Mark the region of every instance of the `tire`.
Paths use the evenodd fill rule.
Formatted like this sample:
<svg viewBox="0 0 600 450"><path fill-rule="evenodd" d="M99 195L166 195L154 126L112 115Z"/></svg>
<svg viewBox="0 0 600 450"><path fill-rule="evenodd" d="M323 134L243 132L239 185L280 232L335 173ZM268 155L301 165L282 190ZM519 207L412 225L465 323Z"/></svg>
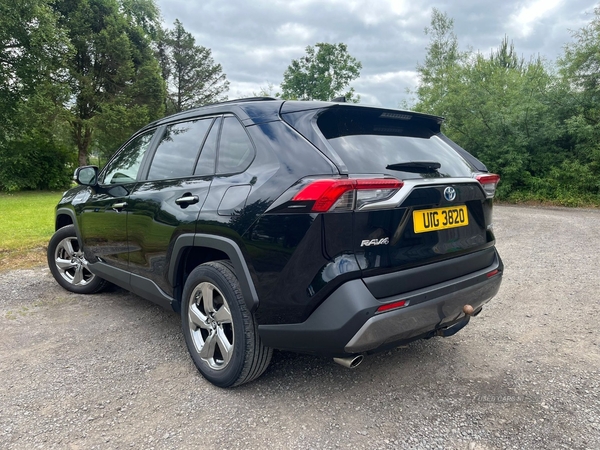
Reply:
<svg viewBox="0 0 600 450"><path fill-rule="evenodd" d="M74 225L69 225L57 230L51 238L48 246L47 255L48 264L51 272L56 281L64 288L69 291L80 294L91 294L99 292L107 285L106 281L95 275L88 268L88 263L83 254L83 250L80 245L76 235Z"/></svg>
<svg viewBox="0 0 600 450"><path fill-rule="evenodd" d="M242 295L238 280L232 267L228 261L216 261L203 264L195 268L190 274L185 284L181 311L183 332L187 347L194 362L200 373L213 384L223 388L237 386L255 379L265 371L271 359L272 349L263 346L258 335L258 328L253 316L248 310Z"/></svg>

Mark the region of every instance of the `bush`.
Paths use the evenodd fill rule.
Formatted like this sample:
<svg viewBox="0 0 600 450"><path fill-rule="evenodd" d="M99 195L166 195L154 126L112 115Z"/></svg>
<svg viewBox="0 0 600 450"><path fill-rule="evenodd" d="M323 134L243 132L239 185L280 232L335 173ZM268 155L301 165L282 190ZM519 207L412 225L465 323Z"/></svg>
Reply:
<svg viewBox="0 0 600 450"><path fill-rule="evenodd" d="M75 157L69 151L49 139L43 138L28 137L22 139L9 142L0 148L0 190L7 191L34 190L53 190L62 189L70 186L72 173L75 167Z"/></svg>

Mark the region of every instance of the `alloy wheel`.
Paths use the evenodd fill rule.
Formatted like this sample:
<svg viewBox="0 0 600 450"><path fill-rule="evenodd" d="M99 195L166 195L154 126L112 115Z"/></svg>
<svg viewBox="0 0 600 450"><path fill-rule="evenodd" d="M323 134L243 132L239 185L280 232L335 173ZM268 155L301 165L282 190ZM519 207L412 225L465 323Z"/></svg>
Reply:
<svg viewBox="0 0 600 450"><path fill-rule="evenodd" d="M231 359L234 348L234 333L231 312L228 304L223 294L216 286L209 282L202 282L195 287L190 296L188 320L193 343L200 358L213 370L220 370L225 368Z"/></svg>
<svg viewBox="0 0 600 450"><path fill-rule="evenodd" d="M77 286L85 286L95 279L95 275L90 272L88 268L88 263L79 247L79 245L76 237L68 237L59 242L55 251L55 264L61 277L70 284Z"/></svg>

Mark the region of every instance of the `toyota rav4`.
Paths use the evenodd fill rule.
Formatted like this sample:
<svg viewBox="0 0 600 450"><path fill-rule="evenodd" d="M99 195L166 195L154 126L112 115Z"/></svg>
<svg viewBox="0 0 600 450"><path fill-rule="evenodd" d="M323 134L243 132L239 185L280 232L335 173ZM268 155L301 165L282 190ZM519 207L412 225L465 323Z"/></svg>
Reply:
<svg viewBox="0 0 600 450"><path fill-rule="evenodd" d="M349 368L357 365L366 354L402 345L414 340L455 334L496 294L500 286L503 266L496 249L492 223L492 203L499 176L488 173L485 165L440 132L442 118L412 112L331 102L310 102L257 98L222 103L186 111L151 123L133 135L101 170L94 166L78 167L74 177L78 185L66 192L56 208L56 231L48 246L48 264L57 282L71 292L91 294L100 291L109 281L180 314L185 341L195 365L206 379L220 387L238 386L263 374L275 348L332 357Z"/></svg>

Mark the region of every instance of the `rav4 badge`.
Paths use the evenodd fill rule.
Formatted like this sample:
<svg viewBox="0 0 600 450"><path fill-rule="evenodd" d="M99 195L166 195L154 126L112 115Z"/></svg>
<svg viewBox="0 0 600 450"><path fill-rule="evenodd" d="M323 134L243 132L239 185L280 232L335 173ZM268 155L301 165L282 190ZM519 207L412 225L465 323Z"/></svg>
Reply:
<svg viewBox="0 0 600 450"><path fill-rule="evenodd" d="M381 239L363 240L362 241L360 246L363 247L376 246L381 245L385 245L389 244L389 237L386 237Z"/></svg>

